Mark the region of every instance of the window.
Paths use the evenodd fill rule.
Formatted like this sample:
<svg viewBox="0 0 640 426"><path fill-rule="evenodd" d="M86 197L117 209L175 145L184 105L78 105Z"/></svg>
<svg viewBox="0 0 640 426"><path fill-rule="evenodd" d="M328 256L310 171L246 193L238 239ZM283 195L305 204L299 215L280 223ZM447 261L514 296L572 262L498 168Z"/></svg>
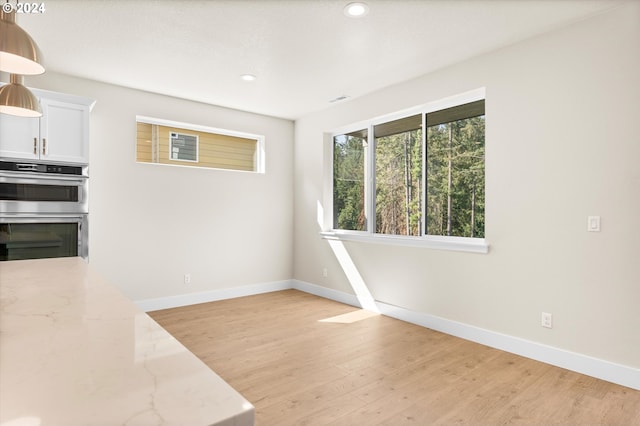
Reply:
<svg viewBox="0 0 640 426"><path fill-rule="evenodd" d="M182 161L198 162L198 156L199 140L198 135L191 135L180 133L170 132L170 148L171 160Z"/></svg>
<svg viewBox="0 0 640 426"><path fill-rule="evenodd" d="M361 130L347 134L339 135L334 138L333 156L334 174L334 228L352 230L366 230L365 201L365 149L367 138L367 130Z"/></svg>
<svg viewBox="0 0 640 426"><path fill-rule="evenodd" d="M138 162L211 168L233 170L257 172L264 172L264 137L260 136L231 131L138 116L137 120L136 158Z"/></svg>
<svg viewBox="0 0 640 426"><path fill-rule="evenodd" d="M341 132L333 135L333 235L370 235L384 242L386 237L417 237L422 241L455 241L459 244L481 245L480 251L486 251L484 243L485 231L485 124L484 91L477 91L439 104L427 105L391 119L378 119L359 126L360 130Z"/></svg>
<svg viewBox="0 0 640 426"><path fill-rule="evenodd" d="M422 131L422 115L415 115L405 118L380 124L374 126L375 144L375 191L376 233L383 234L420 236L422 232L422 221L421 194L423 186L422 179L422 160L423 156Z"/></svg>
<svg viewBox="0 0 640 426"><path fill-rule="evenodd" d="M446 109L426 115L427 135L427 151L426 182L427 190L426 205L427 223L426 233L430 235L439 235L484 238L485 162L485 127L484 100L471 103Z"/></svg>

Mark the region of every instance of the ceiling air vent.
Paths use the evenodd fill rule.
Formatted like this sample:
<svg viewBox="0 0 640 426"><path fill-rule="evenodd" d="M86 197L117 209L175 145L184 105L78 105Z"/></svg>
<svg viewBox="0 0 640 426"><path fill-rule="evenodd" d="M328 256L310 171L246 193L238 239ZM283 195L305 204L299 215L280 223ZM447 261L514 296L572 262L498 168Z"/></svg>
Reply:
<svg viewBox="0 0 640 426"><path fill-rule="evenodd" d="M181 161L198 162L198 136L172 132L170 134L170 154L171 160Z"/></svg>

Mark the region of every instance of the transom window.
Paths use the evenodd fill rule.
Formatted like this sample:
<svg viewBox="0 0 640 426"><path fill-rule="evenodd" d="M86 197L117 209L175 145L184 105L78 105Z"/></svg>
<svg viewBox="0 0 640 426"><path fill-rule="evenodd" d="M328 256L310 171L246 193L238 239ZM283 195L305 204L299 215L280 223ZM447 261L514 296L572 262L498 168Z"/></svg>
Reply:
<svg viewBox="0 0 640 426"><path fill-rule="evenodd" d="M264 136L257 135L159 119L137 116L136 161L148 163L245 171L264 173Z"/></svg>
<svg viewBox="0 0 640 426"><path fill-rule="evenodd" d="M337 231L358 231L379 236L446 237L485 238L485 112L484 91L457 101L450 99L440 105L432 104L390 120L373 120L350 131L333 134L333 228Z"/></svg>

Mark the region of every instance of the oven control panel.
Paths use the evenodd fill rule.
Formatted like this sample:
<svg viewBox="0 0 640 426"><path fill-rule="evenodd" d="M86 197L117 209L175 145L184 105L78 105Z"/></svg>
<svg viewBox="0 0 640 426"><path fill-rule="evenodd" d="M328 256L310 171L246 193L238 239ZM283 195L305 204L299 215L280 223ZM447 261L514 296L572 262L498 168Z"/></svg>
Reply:
<svg viewBox="0 0 640 426"><path fill-rule="evenodd" d="M58 165L50 164L24 163L14 162L6 162L2 161L0 164L0 170L7 171L25 172L49 174L82 175L83 171L83 167L78 166Z"/></svg>

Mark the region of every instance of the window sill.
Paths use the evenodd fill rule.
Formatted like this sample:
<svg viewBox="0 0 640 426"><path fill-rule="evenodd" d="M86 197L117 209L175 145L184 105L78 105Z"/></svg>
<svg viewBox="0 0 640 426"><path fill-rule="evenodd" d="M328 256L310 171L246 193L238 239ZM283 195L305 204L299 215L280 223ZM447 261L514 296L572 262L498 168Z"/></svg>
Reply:
<svg viewBox="0 0 640 426"><path fill-rule="evenodd" d="M484 239L480 238L453 237L439 236L429 236L419 237L390 235L372 234L364 232L332 230L320 232L322 238L329 240L360 242L381 244L410 247L415 247L465 252L480 253L486 254L489 250L489 246Z"/></svg>

